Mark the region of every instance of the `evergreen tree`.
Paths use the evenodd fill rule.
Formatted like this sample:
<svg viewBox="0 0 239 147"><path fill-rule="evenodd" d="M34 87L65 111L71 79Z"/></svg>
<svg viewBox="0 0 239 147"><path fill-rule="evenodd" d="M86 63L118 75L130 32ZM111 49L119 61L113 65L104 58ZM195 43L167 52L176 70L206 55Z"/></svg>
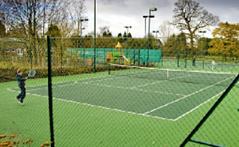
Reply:
<svg viewBox="0 0 239 147"><path fill-rule="evenodd" d="M128 34L128 38L132 38L132 36L130 32Z"/></svg>
<svg viewBox="0 0 239 147"><path fill-rule="evenodd" d="M122 34L120 32L118 35L118 38L122 38Z"/></svg>

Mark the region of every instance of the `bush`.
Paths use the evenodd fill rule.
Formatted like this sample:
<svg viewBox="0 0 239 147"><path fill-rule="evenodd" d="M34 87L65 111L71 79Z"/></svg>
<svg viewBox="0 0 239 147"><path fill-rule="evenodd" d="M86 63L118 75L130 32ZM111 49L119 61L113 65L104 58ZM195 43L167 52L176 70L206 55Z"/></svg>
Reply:
<svg viewBox="0 0 239 147"><path fill-rule="evenodd" d="M2 63L0 63L0 82L4 82L11 81L15 80L16 74L17 69L20 67L24 74L23 76L27 76L27 72L31 69L29 68L25 68L30 66L22 66L15 64L16 65L7 63L6 64ZM93 72L93 67L91 66L80 66L78 67L53 67L52 72L52 76L63 76L79 74L85 73L89 73ZM46 78L48 75L48 70L47 68L43 68L37 67L39 68L33 68L35 69L37 74L36 74L34 78ZM98 72L107 70L108 66L101 65L103 66L97 66L97 70Z"/></svg>

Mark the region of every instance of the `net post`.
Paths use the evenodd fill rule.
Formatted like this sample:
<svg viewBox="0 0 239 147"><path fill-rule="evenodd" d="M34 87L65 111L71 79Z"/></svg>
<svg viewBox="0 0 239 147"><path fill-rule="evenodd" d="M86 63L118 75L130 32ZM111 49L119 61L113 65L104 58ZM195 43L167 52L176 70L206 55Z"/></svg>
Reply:
<svg viewBox="0 0 239 147"><path fill-rule="evenodd" d="M48 62L48 95L49 111L49 117L50 133L51 147L54 147L55 146L54 135L53 117L53 102L52 85L52 75L51 58L51 40L50 36L47 36L47 46Z"/></svg>
<svg viewBox="0 0 239 147"><path fill-rule="evenodd" d="M180 65L179 60L179 55L177 55L177 67L181 66Z"/></svg>
<svg viewBox="0 0 239 147"><path fill-rule="evenodd" d="M108 64L108 75L111 75L111 66L112 65Z"/></svg>
<svg viewBox="0 0 239 147"><path fill-rule="evenodd" d="M184 61L185 63L184 68L187 68L187 57L186 56Z"/></svg>
<svg viewBox="0 0 239 147"><path fill-rule="evenodd" d="M166 77L167 76L166 78L168 81L169 77L169 69L166 69L166 75L167 73Z"/></svg>

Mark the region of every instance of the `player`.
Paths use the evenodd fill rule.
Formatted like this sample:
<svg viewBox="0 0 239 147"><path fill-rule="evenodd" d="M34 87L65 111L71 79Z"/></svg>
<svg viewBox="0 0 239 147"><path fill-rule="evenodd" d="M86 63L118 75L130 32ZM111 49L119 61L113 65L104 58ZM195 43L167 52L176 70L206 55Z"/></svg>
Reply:
<svg viewBox="0 0 239 147"><path fill-rule="evenodd" d="M216 65L216 62L213 60L212 59L211 65L211 69L214 70Z"/></svg>
<svg viewBox="0 0 239 147"><path fill-rule="evenodd" d="M27 80L27 77L23 78L22 71L19 69L18 68L16 75L16 79L18 83L19 89L20 87L20 92L18 96L17 97L18 102L21 104L23 104L24 99L26 95L25 81Z"/></svg>

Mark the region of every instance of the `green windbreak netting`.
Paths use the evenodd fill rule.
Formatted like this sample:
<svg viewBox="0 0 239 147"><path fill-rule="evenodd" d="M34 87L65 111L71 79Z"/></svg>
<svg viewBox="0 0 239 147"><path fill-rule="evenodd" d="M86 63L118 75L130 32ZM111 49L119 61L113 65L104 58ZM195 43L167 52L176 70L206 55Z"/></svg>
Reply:
<svg viewBox="0 0 239 147"><path fill-rule="evenodd" d="M133 63L134 63L138 62L143 64L150 63L159 63L161 60L161 50L157 49L122 49L120 54L120 52L117 49L113 48L96 48L96 59L97 63L106 63L107 55L111 53L114 59L117 60L118 57L121 56L125 56L126 61L127 60L129 60ZM94 56L94 48L68 48L67 51L68 54L77 56L85 60L93 60Z"/></svg>

